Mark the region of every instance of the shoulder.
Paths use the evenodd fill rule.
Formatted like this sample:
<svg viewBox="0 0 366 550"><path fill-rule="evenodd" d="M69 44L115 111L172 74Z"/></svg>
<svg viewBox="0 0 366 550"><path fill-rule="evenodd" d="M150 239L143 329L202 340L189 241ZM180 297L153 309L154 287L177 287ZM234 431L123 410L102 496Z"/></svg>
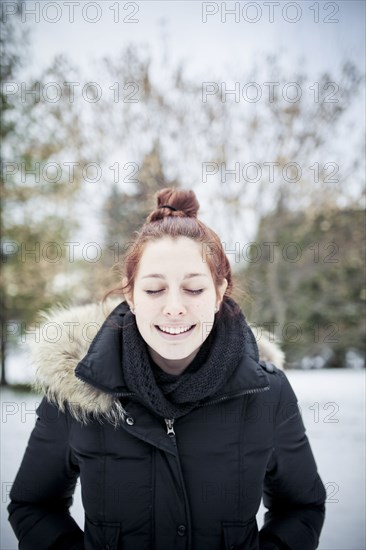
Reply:
<svg viewBox="0 0 366 550"><path fill-rule="evenodd" d="M298 402L292 389L289 381L283 369L278 367L273 362L261 359L257 362L267 376L270 387L269 393L272 399L279 407L283 401Z"/></svg>
<svg viewBox="0 0 366 550"><path fill-rule="evenodd" d="M269 373L273 372L273 368L284 370L285 362L285 355L277 343L273 340L271 340L263 334L263 331L260 332L256 331L255 336L259 354L259 359L264 363L263 368Z"/></svg>
<svg viewBox="0 0 366 550"><path fill-rule="evenodd" d="M294 422L300 420L300 423L302 423L300 410L298 404L298 399L287 376L283 370L278 368L272 363L268 361L260 360L258 363L266 373L270 382L270 391L274 400L277 405L276 410L277 424L282 425L290 420Z"/></svg>
<svg viewBox="0 0 366 550"><path fill-rule="evenodd" d="M29 345L32 362L38 373L46 376L50 370L50 360L52 356L53 370L62 369L71 370L85 356L91 344L93 339L107 317L119 303L111 300L104 306L100 303L94 303L78 306L66 306L58 305L46 311L39 311L38 316L39 322L36 337L29 338Z"/></svg>
<svg viewBox="0 0 366 550"><path fill-rule="evenodd" d="M268 379L270 384L271 392L276 391L279 395L281 388L283 382L283 378L286 378L286 375L284 374L283 369L278 367L273 363L271 361L260 359L258 362L259 365L268 376Z"/></svg>
<svg viewBox="0 0 366 550"><path fill-rule="evenodd" d="M282 366L281 368L277 367L274 363L271 362L266 360L260 359L258 363L266 373L271 374L278 374L283 371Z"/></svg>
<svg viewBox="0 0 366 550"><path fill-rule="evenodd" d="M49 310L39 312L38 316L39 320L37 334L29 339L30 359L35 372L33 388L46 396L48 401L56 405L61 411L65 411L66 402L72 415L78 420L85 421L89 413L95 414L110 411L112 404L112 397L84 383L75 376L75 368L87 353L94 337L108 316L119 304L121 300L108 300L104 306L100 303L94 303L78 306L67 306L58 305Z"/></svg>

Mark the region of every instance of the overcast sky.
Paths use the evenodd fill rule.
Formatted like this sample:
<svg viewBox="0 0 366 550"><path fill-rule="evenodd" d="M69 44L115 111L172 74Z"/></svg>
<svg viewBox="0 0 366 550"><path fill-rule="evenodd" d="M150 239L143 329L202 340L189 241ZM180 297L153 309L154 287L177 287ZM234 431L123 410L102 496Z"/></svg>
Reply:
<svg viewBox="0 0 366 550"><path fill-rule="evenodd" d="M33 51L28 68L47 66L55 54L65 53L81 67L88 65L92 59L116 53L128 43L145 43L158 56L162 57L162 43L168 46L169 62L185 61L190 71L203 78L208 71L219 71L223 76L236 67L253 64L260 52L274 53L283 52L290 65L296 64L301 57L308 67L316 72L325 68L337 67L343 59L350 58L364 68L365 62L365 1L357 1L319 2L306 1L296 2L240 2L158 1L119 2L106 0L91 2L86 0L76 1L38 2L27 0L24 4L24 25L31 28ZM13 2L5 2L7 11L11 12ZM236 13L228 13L236 8Z"/></svg>
<svg viewBox="0 0 366 550"><path fill-rule="evenodd" d="M30 29L31 55L23 73L24 78L50 65L55 55L63 52L80 71L80 79L98 80L93 61L106 56L115 57L127 44L146 45L154 60L154 77L159 78L160 70L163 79L165 65L175 66L180 62L184 62L186 73L202 82L213 77L222 81L234 82L259 64L263 54L279 54L288 72L305 67L309 78L315 80L325 69L335 76L345 60L352 60L363 72L365 67L365 0L288 2L286 1L238 2L162 1L138 1L128 2L103 0L95 3L87 0L38 2L26 0L23 25ZM6 10L11 14L13 2L3 1Z"/></svg>

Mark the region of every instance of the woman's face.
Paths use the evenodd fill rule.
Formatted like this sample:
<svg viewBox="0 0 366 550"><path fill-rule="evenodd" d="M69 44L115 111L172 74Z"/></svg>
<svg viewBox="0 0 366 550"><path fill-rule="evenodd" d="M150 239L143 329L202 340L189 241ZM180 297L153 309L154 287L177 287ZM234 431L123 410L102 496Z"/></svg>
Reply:
<svg viewBox="0 0 366 550"><path fill-rule="evenodd" d="M149 243L145 247L138 268L135 280L133 296L128 299L129 304L135 309L136 322L140 333L147 344L152 359L164 370L172 374L180 374L190 363L209 334L213 325L216 306L220 303L227 286L226 278L217 293L208 263L202 257L202 245L186 237L180 237L174 240L168 236Z"/></svg>

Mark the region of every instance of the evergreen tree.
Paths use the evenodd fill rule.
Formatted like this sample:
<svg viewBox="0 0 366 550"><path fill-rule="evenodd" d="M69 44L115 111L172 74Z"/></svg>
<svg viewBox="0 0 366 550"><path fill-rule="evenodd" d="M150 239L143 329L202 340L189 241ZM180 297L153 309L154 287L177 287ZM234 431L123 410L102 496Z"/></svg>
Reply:
<svg viewBox="0 0 366 550"><path fill-rule="evenodd" d="M146 154L136 172L135 179L136 179L130 192L121 191L117 184L113 184L110 192L103 205L102 212L102 221L106 237L106 244L115 251L122 253L127 249L128 245L135 237L135 233L144 222L148 214L155 205L153 195L160 189L171 186L175 187L179 187L179 182L175 180L171 181L167 179L163 169L160 144L158 138L153 146L151 151Z"/></svg>
<svg viewBox="0 0 366 550"><path fill-rule="evenodd" d="M238 274L238 278L247 282L251 296L251 302L242 304L249 318L261 328L257 330L271 337L276 336L282 343L289 365L300 365L302 358L321 355L327 366L344 367L346 363L346 353L352 350L363 356L365 348L364 307L366 298L363 286L362 274L365 258L364 212L358 209L344 209L331 208L316 214L311 210L300 213L283 210L262 220L255 242L246 252L246 266Z"/></svg>
<svg viewBox="0 0 366 550"><path fill-rule="evenodd" d="M70 103L68 95L64 93L58 102L47 101L40 92L45 83L71 81L71 68L66 60L60 57L39 77L27 83L28 94L22 91L22 69L29 51L26 34L19 20L13 16L2 22L1 45L2 62L1 67L1 137L2 141L1 158L1 285L1 384L6 385L6 353L9 344L17 347L21 337L34 319L37 311L71 298L74 284L70 269L81 264L70 258L70 250L64 243L69 242L78 225L77 215L67 217L73 210L83 182L79 172L75 172L71 179L67 163L76 158L80 164L84 163L81 124L77 106ZM10 89L17 90L16 94L5 92Z"/></svg>

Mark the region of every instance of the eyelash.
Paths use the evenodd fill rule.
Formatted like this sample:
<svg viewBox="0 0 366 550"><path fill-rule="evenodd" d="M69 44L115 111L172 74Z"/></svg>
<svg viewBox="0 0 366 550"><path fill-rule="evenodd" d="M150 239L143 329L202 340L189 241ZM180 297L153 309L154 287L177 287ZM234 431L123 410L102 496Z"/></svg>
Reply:
<svg viewBox="0 0 366 550"><path fill-rule="evenodd" d="M202 293L204 289L194 290L187 290L189 289L185 290L189 293L194 294L192 295L197 295ZM162 292L164 289L156 291L149 290L144 291L148 294L152 295L156 295Z"/></svg>

